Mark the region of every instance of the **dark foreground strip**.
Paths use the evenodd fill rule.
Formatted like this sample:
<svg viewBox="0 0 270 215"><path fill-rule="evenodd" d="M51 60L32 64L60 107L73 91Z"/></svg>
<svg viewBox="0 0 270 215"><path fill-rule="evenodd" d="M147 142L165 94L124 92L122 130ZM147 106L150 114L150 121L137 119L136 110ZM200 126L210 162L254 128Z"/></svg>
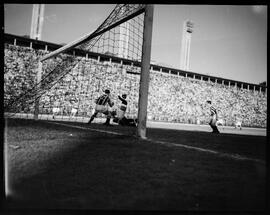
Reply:
<svg viewBox="0 0 270 215"><path fill-rule="evenodd" d="M258 159L249 158L238 154L232 154L221 152L216 151L214 150L204 149L199 147L189 146L188 145L172 143L163 141L154 140L147 138L149 139L145 139L145 141L157 143L168 146L172 146L185 148L203 152L211 153L212 154L216 154L216 155L221 157L225 157L237 160L242 160L251 161L263 164L265 165L265 161ZM64 124L66 123L50 122L48 120L48 123L57 124L69 127L81 129L85 130L89 130L98 132L116 135L121 136L125 136L127 135L118 132L108 131L99 129L95 129L81 126L72 125Z"/></svg>

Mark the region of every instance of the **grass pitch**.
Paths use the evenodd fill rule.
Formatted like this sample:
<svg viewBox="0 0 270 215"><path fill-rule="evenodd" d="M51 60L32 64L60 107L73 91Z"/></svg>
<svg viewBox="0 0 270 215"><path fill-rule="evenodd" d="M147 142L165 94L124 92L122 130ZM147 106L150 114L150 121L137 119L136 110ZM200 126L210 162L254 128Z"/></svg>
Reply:
<svg viewBox="0 0 270 215"><path fill-rule="evenodd" d="M78 128L65 126L44 121L39 121L19 119L7 119L6 124L6 130L5 135L6 143L8 195L6 207L12 209L19 208L74 209L109 210L157 210L190 211L250 211L259 212L266 209L266 167L265 163L266 149L266 137L223 134L217 135L206 132L190 131L181 131L162 129L147 129L147 135L151 141L139 139L133 136L136 132L136 128L116 126L108 127L98 124L87 125L82 123L65 122L66 125L78 126ZM160 144L154 141L161 141L201 148L218 152L217 154L173 145ZM240 160L229 156L225 157L219 155L224 154L235 154L249 158L251 160ZM118 132L123 135L116 135L100 131ZM88 127L92 130L83 129Z"/></svg>

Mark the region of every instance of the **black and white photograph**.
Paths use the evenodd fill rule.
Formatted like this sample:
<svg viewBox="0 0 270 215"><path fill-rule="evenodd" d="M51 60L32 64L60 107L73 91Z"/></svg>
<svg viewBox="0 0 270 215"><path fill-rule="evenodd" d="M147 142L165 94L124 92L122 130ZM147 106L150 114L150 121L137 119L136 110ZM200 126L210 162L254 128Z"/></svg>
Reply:
<svg viewBox="0 0 270 215"><path fill-rule="evenodd" d="M29 212L53 210L120 212L166 212L187 213L206 212L219 214L248 213L261 213L269 210L267 171L267 4L232 5L220 4L79 4L57 4L3 3L3 64L4 68L3 83L3 161L4 197L3 212L10 214L23 210Z"/></svg>

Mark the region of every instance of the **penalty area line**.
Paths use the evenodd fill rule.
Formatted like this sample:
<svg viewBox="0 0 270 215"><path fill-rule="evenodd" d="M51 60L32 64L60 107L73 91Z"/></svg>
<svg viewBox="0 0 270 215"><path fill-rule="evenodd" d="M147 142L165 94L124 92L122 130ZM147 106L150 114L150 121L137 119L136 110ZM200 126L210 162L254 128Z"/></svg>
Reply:
<svg viewBox="0 0 270 215"><path fill-rule="evenodd" d="M257 159L249 158L248 157L237 154L233 154L215 151L215 150L206 149L198 147L191 146L183 144L175 143L168 142L155 140L148 138L144 140L146 141L156 143L168 146L182 147L183 148L190 149L203 152L214 154L220 157L225 157L230 158L236 160L242 160L251 161L263 164L265 165L265 161ZM46 122L49 123L61 125L68 127L86 130L95 131L97 132L111 134L120 136L124 136L126 135L118 132L109 131L98 129L91 128L80 126L73 125L69 125L64 123L54 122L48 122L50 121Z"/></svg>

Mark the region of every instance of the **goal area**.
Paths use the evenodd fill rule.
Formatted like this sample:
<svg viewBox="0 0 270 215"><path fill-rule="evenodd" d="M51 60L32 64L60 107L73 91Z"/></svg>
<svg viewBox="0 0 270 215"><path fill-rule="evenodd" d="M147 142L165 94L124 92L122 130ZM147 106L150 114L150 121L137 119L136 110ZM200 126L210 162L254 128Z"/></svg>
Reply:
<svg viewBox="0 0 270 215"><path fill-rule="evenodd" d="M148 95L151 46L153 15L153 5L135 4L118 4L104 21L95 31L85 34L80 38L54 51L50 52L46 51L35 53L35 68L32 77L15 89L5 89L4 108L6 117L24 117L49 120L57 119L61 120L87 122L92 114L95 107L94 100L103 93L105 89L110 89L113 102L117 100L118 95L127 94L128 107L126 115L130 118L138 118L138 136L146 138L147 99ZM131 100L138 97L137 101ZM128 65L123 62L131 62ZM116 104L113 108L118 108Z"/></svg>

